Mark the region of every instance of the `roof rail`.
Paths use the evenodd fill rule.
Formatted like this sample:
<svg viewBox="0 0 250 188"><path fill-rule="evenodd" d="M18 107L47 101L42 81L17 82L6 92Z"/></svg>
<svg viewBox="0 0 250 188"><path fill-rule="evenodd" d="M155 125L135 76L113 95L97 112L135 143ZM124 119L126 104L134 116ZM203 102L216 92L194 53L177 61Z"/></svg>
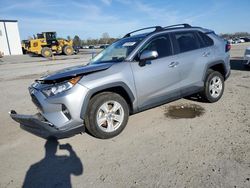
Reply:
<svg viewBox="0 0 250 188"><path fill-rule="evenodd" d="M164 27L158 26L148 27L137 30L131 32L126 34L123 38L130 37L132 33L136 33L136 32L144 30L151 29L155 28L156 29L152 32L149 33L151 33L165 30L166 29L174 28L175 27L180 28L181 26L185 28L192 28L192 26L186 23L182 23L184 24L180 24L172 25Z"/></svg>
<svg viewBox="0 0 250 188"><path fill-rule="evenodd" d="M132 33L133 33L144 30L156 28L155 29L153 32L155 32L165 30L160 26L154 26L152 27L148 27L137 30L131 32L126 34L123 38L130 37Z"/></svg>
<svg viewBox="0 0 250 188"><path fill-rule="evenodd" d="M186 23L181 24L172 25L168 26L162 28L164 29L168 29L169 28L183 26L185 28L191 28L192 26Z"/></svg>

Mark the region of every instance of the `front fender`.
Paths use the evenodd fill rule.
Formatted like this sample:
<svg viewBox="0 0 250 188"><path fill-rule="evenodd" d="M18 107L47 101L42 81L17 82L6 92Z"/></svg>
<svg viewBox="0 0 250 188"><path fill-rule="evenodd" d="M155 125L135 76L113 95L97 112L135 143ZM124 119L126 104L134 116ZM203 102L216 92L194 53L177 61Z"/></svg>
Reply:
<svg viewBox="0 0 250 188"><path fill-rule="evenodd" d="M106 84L93 89L89 90L82 105L82 107L80 116L83 120L85 117L85 116L88 106L90 100L92 96L99 92L103 91L116 87L122 87L127 93L129 97L131 102L133 103L135 99L135 97L133 93L129 87L123 82L113 82L115 83Z"/></svg>

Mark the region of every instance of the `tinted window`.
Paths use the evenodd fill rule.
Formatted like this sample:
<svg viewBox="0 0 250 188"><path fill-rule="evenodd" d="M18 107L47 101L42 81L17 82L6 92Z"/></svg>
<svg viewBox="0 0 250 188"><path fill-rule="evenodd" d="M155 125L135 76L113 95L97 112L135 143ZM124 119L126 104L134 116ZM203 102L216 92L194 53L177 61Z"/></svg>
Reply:
<svg viewBox="0 0 250 188"><path fill-rule="evenodd" d="M203 42L201 47L205 47L212 46L213 45L213 41L210 37L205 34L201 32L198 32L199 35L202 41Z"/></svg>
<svg viewBox="0 0 250 188"><path fill-rule="evenodd" d="M157 51L158 53L158 58L165 57L171 55L172 55L172 48L170 40L169 35L164 35L160 36L156 36L158 37L152 39L148 44L146 44L142 51L149 50L153 51Z"/></svg>
<svg viewBox="0 0 250 188"><path fill-rule="evenodd" d="M179 47L180 53L189 51L194 50L199 48L199 44L196 37L194 32L177 32L179 33L174 33L174 36L176 40Z"/></svg>

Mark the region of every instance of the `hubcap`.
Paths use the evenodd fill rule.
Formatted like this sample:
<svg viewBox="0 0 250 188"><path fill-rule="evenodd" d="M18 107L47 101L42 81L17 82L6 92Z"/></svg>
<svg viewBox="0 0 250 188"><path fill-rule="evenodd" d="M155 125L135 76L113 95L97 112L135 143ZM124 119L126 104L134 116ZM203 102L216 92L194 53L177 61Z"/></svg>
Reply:
<svg viewBox="0 0 250 188"><path fill-rule="evenodd" d="M71 49L69 48L66 50L69 55L71 53Z"/></svg>
<svg viewBox="0 0 250 188"><path fill-rule="evenodd" d="M45 55L48 56L50 55L50 52L49 51L45 51Z"/></svg>
<svg viewBox="0 0 250 188"><path fill-rule="evenodd" d="M213 77L210 81L209 85L209 89L210 95L214 98L215 98L219 97L222 91L222 88L223 86L221 78L217 76Z"/></svg>
<svg viewBox="0 0 250 188"><path fill-rule="evenodd" d="M118 129L121 125L124 119L124 110L120 103L119 103L115 101L108 101L101 105L97 112L97 116L96 119L98 127L105 132L112 132Z"/></svg>

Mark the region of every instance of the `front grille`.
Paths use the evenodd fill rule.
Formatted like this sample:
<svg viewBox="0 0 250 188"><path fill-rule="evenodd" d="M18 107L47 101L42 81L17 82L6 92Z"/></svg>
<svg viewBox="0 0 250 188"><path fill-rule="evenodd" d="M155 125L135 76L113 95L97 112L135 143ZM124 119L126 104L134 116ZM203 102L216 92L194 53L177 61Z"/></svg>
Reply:
<svg viewBox="0 0 250 188"><path fill-rule="evenodd" d="M42 106L41 105L37 98L36 98L34 94L31 94L32 101L39 109L40 110L43 112Z"/></svg>

